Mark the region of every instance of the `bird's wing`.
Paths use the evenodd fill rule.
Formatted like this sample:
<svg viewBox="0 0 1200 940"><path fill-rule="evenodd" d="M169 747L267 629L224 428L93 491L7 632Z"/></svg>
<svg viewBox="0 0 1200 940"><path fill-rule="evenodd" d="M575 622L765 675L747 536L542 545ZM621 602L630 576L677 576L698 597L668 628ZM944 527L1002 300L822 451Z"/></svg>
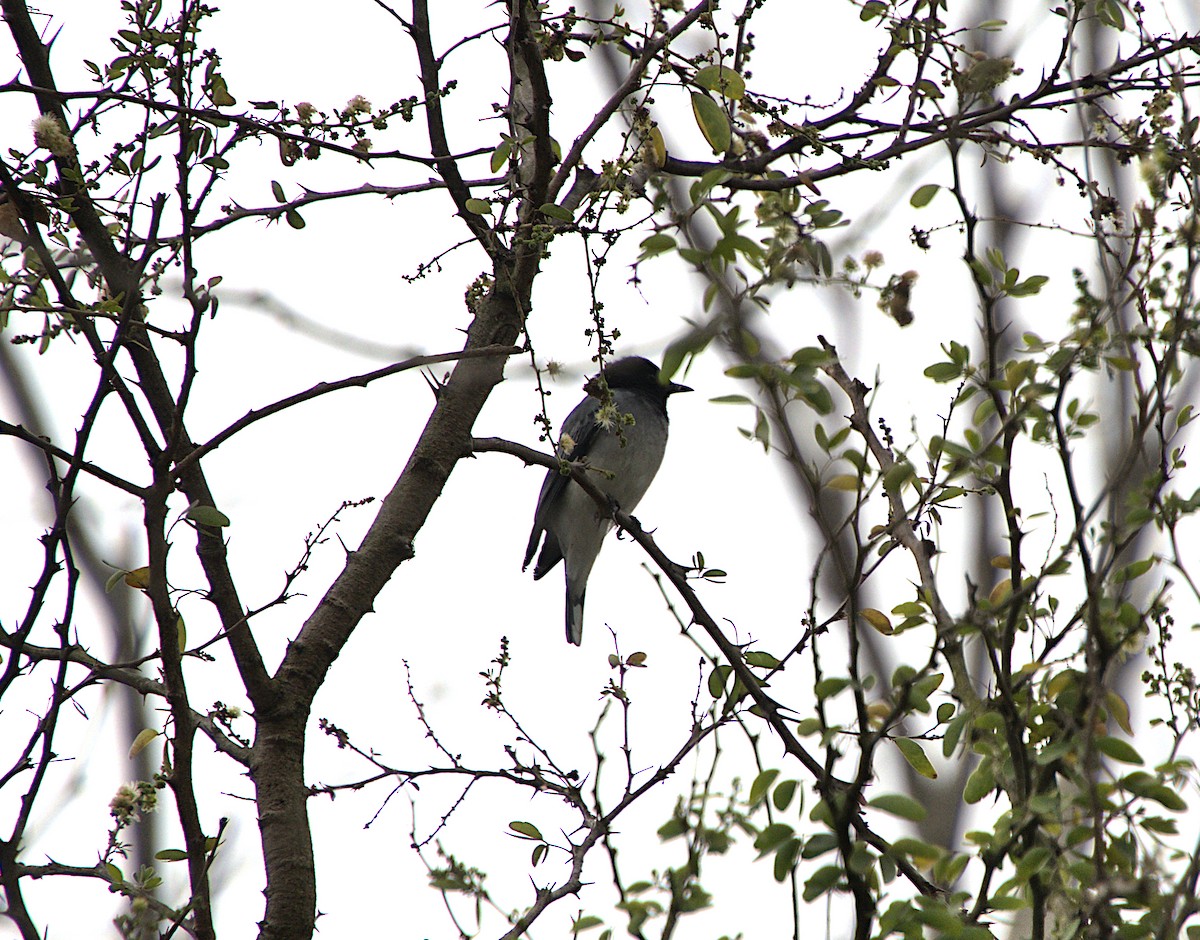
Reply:
<svg viewBox="0 0 1200 940"><path fill-rule="evenodd" d="M562 455L570 460L578 460L586 456L602 432L594 419L595 414L601 404L599 400L589 395L576 406L563 424L561 434L570 437L573 447ZM540 492L522 569L527 568L536 551L552 508L571 479L554 468L547 472ZM536 577L541 577L563 557L556 544L552 549L549 539L539 560Z"/></svg>

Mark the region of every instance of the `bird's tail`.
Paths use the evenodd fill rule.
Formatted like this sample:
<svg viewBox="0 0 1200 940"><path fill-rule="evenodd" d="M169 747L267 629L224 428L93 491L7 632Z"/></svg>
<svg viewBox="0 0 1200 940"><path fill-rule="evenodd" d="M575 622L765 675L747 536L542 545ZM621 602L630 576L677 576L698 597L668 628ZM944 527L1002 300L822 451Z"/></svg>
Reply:
<svg viewBox="0 0 1200 940"><path fill-rule="evenodd" d="M580 592L577 597L573 595L569 579L566 586L565 620L566 638L569 643L577 646L581 645L583 624L584 596L585 592Z"/></svg>

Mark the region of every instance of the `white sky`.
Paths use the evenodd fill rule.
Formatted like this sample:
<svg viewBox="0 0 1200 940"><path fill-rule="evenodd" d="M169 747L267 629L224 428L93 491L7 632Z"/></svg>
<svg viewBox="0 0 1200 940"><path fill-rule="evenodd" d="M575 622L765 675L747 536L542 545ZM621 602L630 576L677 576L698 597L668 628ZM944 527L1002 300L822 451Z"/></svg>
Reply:
<svg viewBox="0 0 1200 940"><path fill-rule="evenodd" d="M698 656L671 624L635 544L610 540L590 579L584 647L568 648L562 638L562 584L557 571L537 584L518 570L542 473L506 456L486 454L458 466L416 545L418 555L398 571L336 665L314 708L397 766L416 767L433 758L405 694L403 659L436 727L469 764L503 765L504 728L478 705L484 692L479 675L507 635L515 658L506 682L508 706L568 764L590 768L590 730L609 671L607 624L619 630L622 651L646 650L651 668L633 677L635 764L653 767L687 735ZM318 323L378 341L438 352L460 348L464 290L485 263L471 248L447 258L444 272L410 285L400 279L439 247L465 236L445 196L387 202L373 198L308 208L303 231L248 220L203 243L198 258L203 277L221 274L229 291L263 291ZM730 574L727 584L700 588L713 612L776 652L795 642L808 600L808 572L815 546L804 512L757 445L744 442L735 428L752 420L745 409L707 404L708 398L743 390L710 355L685 379L698 393L671 400L672 441L658 479L637 512L672 557L684 562L697 550ZM273 596L301 552L303 538L344 500L385 495L429 411L430 392L415 372L324 398L268 420L205 460L206 472L232 524L229 552L246 604L256 606ZM858 223L847 232L858 247L883 250L887 272L918 268L917 328L902 330L876 310L871 295L838 308L828 292L802 286L777 298L770 321L782 344L811 345L820 331L840 346L849 368L870 383L877 360L883 369L884 412L903 443L914 409L931 419L945 404L944 386L918 402L905 381L938 357L928 327L970 342L974 313L954 234L940 236L929 256L908 244L908 225L932 226L954 218L944 193L919 216L907 208L863 231L879 202L901 202L920 182L943 179L929 157L912 160L907 191L890 176L858 176L821 185L826 198ZM416 92L411 46L394 21L369 3L343 11L261 2L228 6L212 21L204 43L220 50L230 91L239 99L309 100L327 112L359 93L378 104ZM408 847L409 808L399 795L365 831L388 786L312 803L320 869L320 931L335 938L370 928L401 936L451 936L453 931ZM227 301L206 329L190 433L203 440L246 412L290 393L382 365L299 337L255 311ZM809 39L796 51L797 36L857 38L857 13L847 5L822 4L759 26L757 77L828 102L862 82L876 51ZM484 784L444 834L449 850L489 871L488 886L504 908L530 902L529 846L503 834L509 819L530 819L548 834L571 823L556 803ZM108 799L129 773L123 742L92 697L93 721L65 714L88 768L85 792L31 834L37 850L60 861L90 865L105 839ZM611 261L600 286L610 324L621 329L620 351L658 356L686 317L698 316L700 286L669 260L643 266L640 292L625 282L639 237ZM537 291L532 329L540 357L562 359L580 370L556 387L549 409L557 424L580 396L589 301L578 240L560 239ZM211 760L216 790L203 801L206 826L233 815L229 846L218 859L220 935L248 936L261 910L259 848L243 780L225 760ZM0 442L0 474L11 483L0 513L7 563L0 575L0 620L7 626L22 609L39 562L28 550L45 522L46 501L17 444ZM272 203L268 181L333 189L366 181L400 185L423 179L421 168L395 165L372 170L329 158L283 168L272 145L249 144L236 157L228 194L246 206ZM497 141L503 125L475 121L505 90L498 49L486 39L446 68L463 86L447 103L453 145L464 148ZM52 58L61 88L88 87L78 60L112 58L106 36L121 24L116 4L79 1L41 5L62 27ZM70 433L91 383L86 350L61 341L29 366L41 377L61 435ZM476 433L536 444L537 398L523 362L516 359L476 426ZM270 660L279 654L340 566L342 550L334 538L320 550L299 589L308 595L255 620L256 635ZM645 831L646 857L625 856L626 874L680 861L677 845L655 854L653 831L666 819L691 767L621 824L623 833ZM63 888L52 881L31 888L35 910L56 936L87 935L108 892L70 885L87 902L50 912ZM552 66L552 83L580 75L555 102L556 137L569 143L603 90L583 65ZM132 501L106 497L88 510L88 529L112 562L126 556L140 514ZM1023 272L1056 274L1047 292L1021 307L1051 337L1070 290L1060 252L1084 250L1058 238L1052 259L1020 259ZM713 862L704 884L718 895L705 931L765 937L724 889L744 854ZM309 748L311 782L342 782L370 772L314 731ZM230 662L218 648L216 665L192 669L193 701L239 704ZM456 1L453 16L434 5L436 46L498 17L497 8ZM98 435L97 459L114 460L140 479L139 457L115 411ZM0 139L24 147L33 113L21 96L0 95ZM672 151L701 159L709 152L684 111L662 122ZM757 869L753 881L779 924L790 909L785 891ZM419 802L418 831L424 834L452 800L426 785ZM193 640L215 629L204 603L197 597L181 605ZM353 548L371 518L371 508L346 512L336 536ZM422 151L422 124L384 138L389 146ZM534 934L560 936L575 905L562 904ZM732 749L719 780L739 772L741 748ZM1075 223L1084 207L1066 202L1058 222ZM583 900L588 912L608 914L598 891ZM539 884L554 876L555 857L533 874ZM599 883L609 878L598 856L588 873ZM799 669L776 688L804 688ZM901 591L908 571L899 567L889 583ZM173 562L189 549L181 528ZM1044 181L1029 177L1030 192L1043 193ZM103 638L82 638L102 653Z"/></svg>

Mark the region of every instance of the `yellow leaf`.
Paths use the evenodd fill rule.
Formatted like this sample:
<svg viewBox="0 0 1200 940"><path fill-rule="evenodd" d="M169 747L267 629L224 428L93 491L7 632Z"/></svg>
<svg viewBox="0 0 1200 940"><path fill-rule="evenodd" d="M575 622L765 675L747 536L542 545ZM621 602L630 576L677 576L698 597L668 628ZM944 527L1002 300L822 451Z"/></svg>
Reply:
<svg viewBox="0 0 1200 940"><path fill-rule="evenodd" d="M936 779L938 774L919 743L909 738L894 738L894 742L904 758L917 773L929 779Z"/></svg>
<svg viewBox="0 0 1200 940"><path fill-rule="evenodd" d="M745 93L745 81L739 73L731 68L723 65L712 65L701 69L695 75L695 83L707 89L718 93L729 99L741 99Z"/></svg>
<svg viewBox="0 0 1200 940"><path fill-rule="evenodd" d="M210 94L213 103L219 107L226 107L235 105L237 103L235 98L229 93L226 82L221 75L217 74L212 77Z"/></svg>
<svg viewBox="0 0 1200 940"><path fill-rule="evenodd" d="M865 608L859 611L859 616L871 626L883 635L892 635L894 631L893 625L887 615L878 609L870 608Z"/></svg>
<svg viewBox="0 0 1200 940"><path fill-rule="evenodd" d="M1114 691L1109 691L1106 695L1106 704L1111 717L1126 734L1132 736L1133 732L1131 725L1129 706L1121 696Z"/></svg>
<svg viewBox="0 0 1200 940"><path fill-rule="evenodd" d="M150 581L150 569L146 565L129 571L124 574L124 581L129 587L144 591L148 589Z"/></svg>
<svg viewBox="0 0 1200 940"><path fill-rule="evenodd" d="M728 150L732 142L732 134L728 119L721 107L705 94L693 93L691 99L694 116L699 128L715 154L723 154Z"/></svg>
<svg viewBox="0 0 1200 940"><path fill-rule="evenodd" d="M795 179L801 184L819 196L821 192L808 174L802 171L798 171L794 173Z"/></svg>
<svg viewBox="0 0 1200 940"><path fill-rule="evenodd" d="M667 154L665 143L661 130L656 126L650 129L648 154L650 161L655 168L661 168L665 165Z"/></svg>
<svg viewBox="0 0 1200 940"><path fill-rule="evenodd" d="M876 701L871 703L867 707L867 715L873 727L879 728L882 724L892 712L892 706L888 703L884 701Z"/></svg>
<svg viewBox="0 0 1200 940"><path fill-rule="evenodd" d="M1080 672L1072 669L1067 669L1055 675L1047 682L1046 689L1047 694L1051 699L1056 698L1071 687L1076 685L1080 677Z"/></svg>
<svg viewBox="0 0 1200 940"><path fill-rule="evenodd" d="M832 477L826 482L825 486L831 489L849 492L857 492L860 485L859 476L848 474L840 474Z"/></svg>
<svg viewBox="0 0 1200 940"><path fill-rule="evenodd" d="M1010 555L998 555L991 558L990 563L992 567L999 569L1010 570L1012 562Z"/></svg>
<svg viewBox="0 0 1200 940"><path fill-rule="evenodd" d="M131 759L135 757L150 743L158 736L159 732L153 729L146 728L139 732L129 750L128 757Z"/></svg>
<svg viewBox="0 0 1200 940"><path fill-rule="evenodd" d="M1005 579L995 585L989 596L989 601L993 607L1001 606L1011 596L1012 590L1012 584L1011 579Z"/></svg>

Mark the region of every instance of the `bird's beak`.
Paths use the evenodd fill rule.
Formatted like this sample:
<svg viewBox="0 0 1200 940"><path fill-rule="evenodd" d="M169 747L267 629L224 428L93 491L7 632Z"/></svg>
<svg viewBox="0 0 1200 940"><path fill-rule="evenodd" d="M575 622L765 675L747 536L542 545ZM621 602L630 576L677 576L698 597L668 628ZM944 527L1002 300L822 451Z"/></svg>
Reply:
<svg viewBox="0 0 1200 940"><path fill-rule="evenodd" d="M690 392L694 390L691 387L673 382L668 384L667 389L667 394L672 394L684 392Z"/></svg>

